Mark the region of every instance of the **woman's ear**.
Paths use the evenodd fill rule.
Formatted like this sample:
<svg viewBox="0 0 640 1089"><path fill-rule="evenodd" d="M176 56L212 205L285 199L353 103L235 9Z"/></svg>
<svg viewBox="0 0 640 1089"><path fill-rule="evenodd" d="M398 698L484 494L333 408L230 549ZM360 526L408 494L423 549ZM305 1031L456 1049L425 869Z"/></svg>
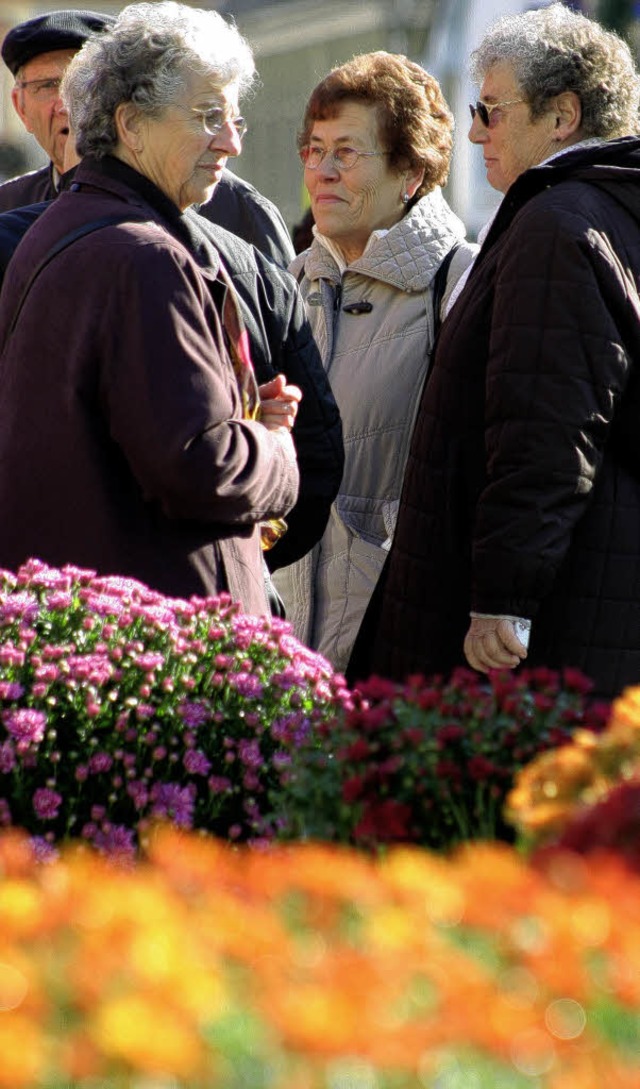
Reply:
<svg viewBox="0 0 640 1089"><path fill-rule="evenodd" d="M131 152L137 153L142 150L141 123L140 113L135 105L129 102L119 104L116 109L114 117L119 142Z"/></svg>
<svg viewBox="0 0 640 1089"><path fill-rule="evenodd" d="M556 96L553 111L555 115L555 140L563 141L576 136L580 129L582 121L582 111L580 99L575 92L567 91Z"/></svg>
<svg viewBox="0 0 640 1089"><path fill-rule="evenodd" d="M422 182L424 177L425 171L424 167L420 167L406 172L403 176L403 194L407 193L407 200L411 200L415 194Z"/></svg>

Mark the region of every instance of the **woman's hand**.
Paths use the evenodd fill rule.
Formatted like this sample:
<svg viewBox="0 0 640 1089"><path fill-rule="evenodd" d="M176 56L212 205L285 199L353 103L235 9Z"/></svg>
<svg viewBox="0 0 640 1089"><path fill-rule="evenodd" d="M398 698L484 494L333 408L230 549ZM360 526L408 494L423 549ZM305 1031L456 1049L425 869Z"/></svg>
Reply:
<svg viewBox="0 0 640 1089"><path fill-rule="evenodd" d="M259 387L260 403L258 418L268 430L279 430L284 429L290 432L294 425L299 403L302 397L302 391L295 385L288 385L285 375L279 374L275 378Z"/></svg>
<svg viewBox="0 0 640 1089"><path fill-rule="evenodd" d="M469 630L464 641L464 652L468 662L474 669L483 672L493 669L512 669L527 657L527 649L516 633L515 620L510 617L488 616L481 617L473 616Z"/></svg>

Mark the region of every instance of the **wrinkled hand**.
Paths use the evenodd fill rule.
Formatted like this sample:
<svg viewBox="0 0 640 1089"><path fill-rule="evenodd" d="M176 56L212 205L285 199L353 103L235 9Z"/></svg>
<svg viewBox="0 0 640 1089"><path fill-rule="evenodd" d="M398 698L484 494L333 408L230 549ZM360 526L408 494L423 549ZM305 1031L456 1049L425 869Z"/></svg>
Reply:
<svg viewBox="0 0 640 1089"><path fill-rule="evenodd" d="M290 432L293 428L299 403L302 398L302 391L296 386L287 384L286 375L279 374L275 378L259 387L260 403L258 418L268 430L279 430L284 429Z"/></svg>
<svg viewBox="0 0 640 1089"><path fill-rule="evenodd" d="M505 617L473 617L464 642L464 652L469 665L478 671L485 672L491 669L514 669L527 655L527 649L520 641L516 633L513 619Z"/></svg>

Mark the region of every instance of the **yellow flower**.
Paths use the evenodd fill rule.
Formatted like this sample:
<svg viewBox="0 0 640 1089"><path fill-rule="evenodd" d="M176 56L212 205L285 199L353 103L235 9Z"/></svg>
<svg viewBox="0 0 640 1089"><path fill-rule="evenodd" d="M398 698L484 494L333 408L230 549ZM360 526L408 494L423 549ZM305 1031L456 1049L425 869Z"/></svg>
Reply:
<svg viewBox="0 0 640 1089"><path fill-rule="evenodd" d="M2 1013L0 1017L0 1089L31 1089L42 1082L46 1066L45 1062L46 1052L42 1032L37 1023L19 1013Z"/></svg>
<svg viewBox="0 0 640 1089"><path fill-rule="evenodd" d="M135 1072L171 1074L180 1078L197 1077L202 1073L205 1057L203 1044L195 1026L186 1019L181 1018L171 1004L170 999L140 993L104 1001L96 1012L90 1033L107 1060L114 1061Z"/></svg>

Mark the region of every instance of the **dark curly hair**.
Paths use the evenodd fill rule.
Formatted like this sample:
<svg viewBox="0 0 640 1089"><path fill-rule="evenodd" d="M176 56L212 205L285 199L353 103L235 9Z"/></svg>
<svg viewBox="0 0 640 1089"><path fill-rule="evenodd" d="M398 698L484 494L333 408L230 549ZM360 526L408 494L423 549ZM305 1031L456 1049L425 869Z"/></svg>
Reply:
<svg viewBox="0 0 640 1089"><path fill-rule="evenodd" d="M378 51L356 56L349 61L331 70L312 91L306 107L302 127L298 135L298 148L304 147L308 142L314 122L336 117L345 101L354 101L373 106L377 109L380 142L388 153L390 166L401 172L408 169L424 168L424 178L412 200L411 205L434 188L445 184L449 173L453 141L453 118L436 79L404 55Z"/></svg>

